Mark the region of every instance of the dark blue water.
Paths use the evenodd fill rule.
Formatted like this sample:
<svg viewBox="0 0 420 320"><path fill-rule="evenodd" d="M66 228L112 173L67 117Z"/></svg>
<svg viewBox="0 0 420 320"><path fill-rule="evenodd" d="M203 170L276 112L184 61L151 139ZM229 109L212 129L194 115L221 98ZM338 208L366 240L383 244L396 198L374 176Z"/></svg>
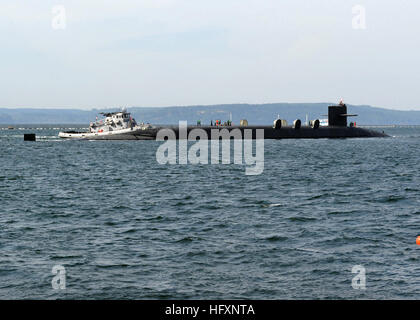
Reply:
<svg viewBox="0 0 420 320"><path fill-rule="evenodd" d="M69 299L227 299L246 298L251 299L340 298L351 299L418 298L420 291L420 247L414 242L420 231L420 128L387 128L383 130L394 137L385 139L303 140L265 141L265 168L262 175L246 176L242 165L158 165L155 154L160 143L149 141L62 141L55 138L59 130L50 129L0 130L0 298ZM51 270L54 265L64 265L67 275L66 290L54 290L51 285L52 275ZM366 290L353 290L351 269L355 265L366 267ZM35 132L40 139L36 143L23 141L23 132Z"/></svg>

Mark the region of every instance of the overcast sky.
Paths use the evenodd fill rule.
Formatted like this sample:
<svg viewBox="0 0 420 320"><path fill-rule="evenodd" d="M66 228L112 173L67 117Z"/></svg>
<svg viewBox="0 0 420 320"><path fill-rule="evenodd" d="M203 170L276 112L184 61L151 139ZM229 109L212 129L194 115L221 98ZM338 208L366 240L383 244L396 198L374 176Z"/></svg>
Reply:
<svg viewBox="0 0 420 320"><path fill-rule="evenodd" d="M338 101L342 97L349 104L367 104L387 108L420 110L417 96L420 86L420 1L416 0L228 0L115 0L0 1L0 107L71 107L84 108L126 106L162 106L229 103L316 102ZM362 11L355 5L362 5L365 10L365 28L363 29Z"/></svg>

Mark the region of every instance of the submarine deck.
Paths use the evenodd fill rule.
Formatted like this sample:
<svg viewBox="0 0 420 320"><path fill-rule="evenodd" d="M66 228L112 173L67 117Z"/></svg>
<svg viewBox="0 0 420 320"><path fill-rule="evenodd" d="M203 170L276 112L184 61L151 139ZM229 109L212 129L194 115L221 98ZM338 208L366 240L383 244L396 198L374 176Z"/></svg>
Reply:
<svg viewBox="0 0 420 320"><path fill-rule="evenodd" d="M298 129L289 126L276 129L271 126L188 126L186 129L187 134L190 135L191 131L195 129L200 129L206 132L208 139L219 139L221 131L225 129L228 131L232 139L240 138L241 139L257 139L261 138L266 139L308 139L331 138L357 138L380 137L389 137L384 132L380 132L363 128L356 127L322 126L318 128L314 128L307 126L303 126ZM177 139L185 139L185 134L180 136L180 128L177 126L156 126L155 128L149 129L142 132L139 134L146 134L150 137L152 136L156 138L158 131L162 129L169 129L173 131ZM257 129L264 129L264 137L257 137ZM238 136L240 132L241 137ZM163 135L161 131L160 135Z"/></svg>

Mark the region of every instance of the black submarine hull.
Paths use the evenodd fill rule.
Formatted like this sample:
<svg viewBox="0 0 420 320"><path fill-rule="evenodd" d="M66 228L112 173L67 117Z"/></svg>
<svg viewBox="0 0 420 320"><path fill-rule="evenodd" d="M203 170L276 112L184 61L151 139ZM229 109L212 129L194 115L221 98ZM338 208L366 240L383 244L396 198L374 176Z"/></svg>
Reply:
<svg viewBox="0 0 420 320"><path fill-rule="evenodd" d="M385 133L358 127L339 127L329 126L314 128L307 126L303 126L298 129L293 127L274 128L270 126L189 126L180 130L179 126L159 126L145 130L139 133L143 137L137 137L137 139L142 139L155 140L160 130L160 140L165 139L186 139L194 129L201 129L206 133L207 139L220 139L220 134L224 132L229 134L232 139L318 139L361 138L388 137ZM169 128L174 135L170 134L166 135ZM261 132L263 130L263 136L257 134L257 131Z"/></svg>

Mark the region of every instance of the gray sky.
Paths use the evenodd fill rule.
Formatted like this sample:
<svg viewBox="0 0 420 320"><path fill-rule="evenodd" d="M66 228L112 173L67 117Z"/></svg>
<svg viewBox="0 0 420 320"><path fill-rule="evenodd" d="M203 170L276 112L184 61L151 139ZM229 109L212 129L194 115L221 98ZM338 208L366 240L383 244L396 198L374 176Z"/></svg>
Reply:
<svg viewBox="0 0 420 320"><path fill-rule="evenodd" d="M379 107L420 110L417 94L420 82L419 64L420 56L420 1L416 0L220 0L120 0L116 1L92 0L53 0L9 1L0 0L0 107L73 107L82 108L128 106L160 106L227 103L314 102L338 101L342 97L349 104L370 104ZM353 11L355 5L362 5L365 10L365 30L359 6ZM55 5L62 5L65 10L65 25L61 9Z"/></svg>

